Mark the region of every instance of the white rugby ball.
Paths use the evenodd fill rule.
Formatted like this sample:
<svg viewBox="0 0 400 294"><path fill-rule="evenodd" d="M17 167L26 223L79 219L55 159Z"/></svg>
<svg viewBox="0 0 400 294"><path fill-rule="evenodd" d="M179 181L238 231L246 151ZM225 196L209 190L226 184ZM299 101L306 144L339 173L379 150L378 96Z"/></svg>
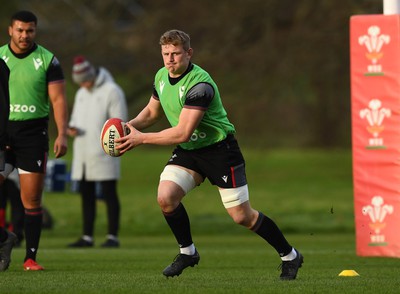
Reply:
<svg viewBox="0 0 400 294"><path fill-rule="evenodd" d="M116 118L109 118L104 124L100 135L101 143L103 149L105 153L113 157L117 157L121 155L119 151L115 148L120 144L115 143L115 139L123 137L128 134L129 128L125 127L126 123L121 120L122 119Z"/></svg>

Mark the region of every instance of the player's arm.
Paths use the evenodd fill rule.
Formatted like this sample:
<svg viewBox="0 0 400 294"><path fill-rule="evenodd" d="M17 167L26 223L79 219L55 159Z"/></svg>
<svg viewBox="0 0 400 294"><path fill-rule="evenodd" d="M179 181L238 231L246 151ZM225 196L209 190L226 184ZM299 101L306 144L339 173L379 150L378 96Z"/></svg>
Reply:
<svg viewBox="0 0 400 294"><path fill-rule="evenodd" d="M9 116L9 111L10 107L9 100L9 75L10 73L8 68L3 60L0 60L0 152L5 149L6 139L6 128Z"/></svg>
<svg viewBox="0 0 400 294"><path fill-rule="evenodd" d="M157 99L152 96L149 101L145 108L133 119L128 122L133 127L138 130L143 130L151 126L157 122L163 115L164 113L162 109L161 104L158 99Z"/></svg>
<svg viewBox="0 0 400 294"><path fill-rule="evenodd" d="M138 130L130 125L128 126L130 130L130 134L120 139L116 140L117 143L122 143L117 148L122 153L123 153L133 148L143 144L164 145L171 145L183 143L189 141L191 136L201 120L204 114L203 110L184 108L181 112L178 125L163 130L159 132L150 132L146 133L138 131Z"/></svg>
<svg viewBox="0 0 400 294"><path fill-rule="evenodd" d="M58 134L55 140L54 145L54 149L55 157L57 158L61 157L66 154L67 150L67 130L68 114L67 101L65 91L65 84L62 80L62 82L57 82L49 83L48 88L48 92L51 103L53 108L54 118L57 128Z"/></svg>
<svg viewBox="0 0 400 294"><path fill-rule="evenodd" d="M47 71L48 93L50 101L52 105L54 117L58 133L57 137L54 143L54 151L56 158L61 157L66 154L67 150L67 137L68 115L68 111L66 95L64 76L61 66L57 58L53 57L52 61Z"/></svg>
<svg viewBox="0 0 400 294"><path fill-rule="evenodd" d="M9 116L9 111L10 107L9 102L9 90L8 86L9 76L9 70L5 63L1 59L0 64L0 171L3 171L5 166L5 156L6 132L6 128Z"/></svg>
<svg viewBox="0 0 400 294"><path fill-rule="evenodd" d="M159 132L143 133L131 126L129 126L130 130L130 134L116 141L118 143L122 144L116 148L123 153L139 145L143 144L168 145L180 144L189 141L191 136L199 124L214 96L214 89L209 83L199 83L189 91L186 97L185 105L180 114L178 123L176 126L165 129Z"/></svg>

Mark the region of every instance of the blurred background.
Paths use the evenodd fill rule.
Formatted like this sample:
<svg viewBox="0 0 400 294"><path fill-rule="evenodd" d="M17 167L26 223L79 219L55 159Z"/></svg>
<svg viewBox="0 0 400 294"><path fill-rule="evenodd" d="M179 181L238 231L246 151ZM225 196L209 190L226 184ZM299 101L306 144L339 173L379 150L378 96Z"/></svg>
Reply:
<svg viewBox="0 0 400 294"><path fill-rule="evenodd" d="M193 61L207 70L218 84L231 120L236 126L242 144L262 147L317 148L350 148L351 142L349 62L349 17L356 14L382 14L383 5L381 0L344 0L332 1L310 0L199 0L195 1L141 0L20 0L16 1L3 1L0 13L0 44L8 43L9 39L7 30L10 17L17 10L30 10L38 16L38 33L36 41L54 53L61 62L67 79L69 105L71 109L77 86L72 83L71 74L72 62L74 55L83 54L93 63L108 68L125 91L128 99L130 117L134 116L147 102L151 94L154 74L162 65L158 41L161 34L170 28L182 29L191 35L194 52Z"/></svg>

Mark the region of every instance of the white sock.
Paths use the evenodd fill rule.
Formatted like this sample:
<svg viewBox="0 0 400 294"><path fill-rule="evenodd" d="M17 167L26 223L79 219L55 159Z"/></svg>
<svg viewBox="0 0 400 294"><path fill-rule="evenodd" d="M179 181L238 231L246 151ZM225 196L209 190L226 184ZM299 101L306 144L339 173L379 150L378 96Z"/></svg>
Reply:
<svg viewBox="0 0 400 294"><path fill-rule="evenodd" d="M293 247L292 250L288 255L281 257L281 260L284 261L289 261L293 260L297 257L297 253L295 249Z"/></svg>
<svg viewBox="0 0 400 294"><path fill-rule="evenodd" d="M180 248L180 252L181 254L190 255L194 255L195 253L195 247L193 243L190 246L186 247L184 247Z"/></svg>
<svg viewBox="0 0 400 294"><path fill-rule="evenodd" d="M84 240L88 242L93 242L93 237L87 235L83 235L82 238Z"/></svg>
<svg viewBox="0 0 400 294"><path fill-rule="evenodd" d="M106 237L106 239L113 240L114 241L118 241L118 237L114 235L110 234L107 234Z"/></svg>

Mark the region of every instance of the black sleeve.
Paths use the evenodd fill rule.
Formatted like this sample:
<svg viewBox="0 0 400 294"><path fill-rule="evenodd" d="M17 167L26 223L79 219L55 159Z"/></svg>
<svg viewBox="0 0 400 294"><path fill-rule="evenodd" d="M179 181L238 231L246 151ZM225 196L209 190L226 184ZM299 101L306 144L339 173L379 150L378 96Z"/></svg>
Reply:
<svg viewBox="0 0 400 294"><path fill-rule="evenodd" d="M157 100L159 100L159 96L157 91L153 83L153 90L152 97Z"/></svg>
<svg viewBox="0 0 400 294"><path fill-rule="evenodd" d="M196 108L206 110L214 97L215 93L214 89L211 84L202 82L197 84L190 89L186 95L186 98L184 107L191 108Z"/></svg>
<svg viewBox="0 0 400 294"><path fill-rule="evenodd" d="M56 57L54 56L50 65L47 72L47 81L48 83L57 81L61 81L64 80L64 76L63 71L61 65Z"/></svg>
<svg viewBox="0 0 400 294"><path fill-rule="evenodd" d="M8 120L10 107L9 102L9 82L8 84L9 78L9 70L7 66L4 61L0 58L0 149L3 149L5 145L6 135L6 128Z"/></svg>

